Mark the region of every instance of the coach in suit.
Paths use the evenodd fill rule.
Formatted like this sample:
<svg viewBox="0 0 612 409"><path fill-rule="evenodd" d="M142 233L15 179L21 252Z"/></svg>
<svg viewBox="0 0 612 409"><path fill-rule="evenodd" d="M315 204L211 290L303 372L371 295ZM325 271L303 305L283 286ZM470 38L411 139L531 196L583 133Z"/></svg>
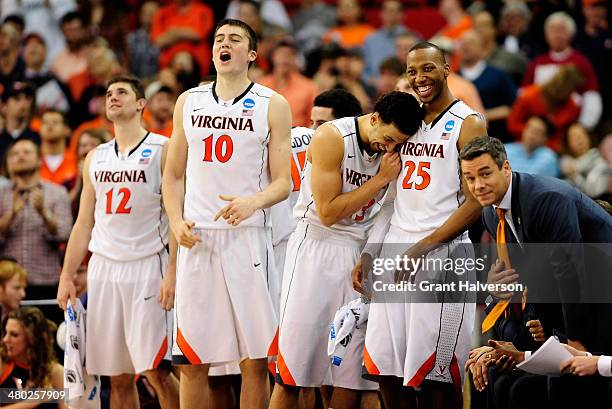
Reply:
<svg viewBox="0 0 612 409"><path fill-rule="evenodd" d="M543 285L558 291L559 300L564 303L564 316L568 340L604 342L608 345L590 345L593 350L612 349L612 332L602 321L593 317L601 316L603 306L583 305L570 305L566 303L593 302L592 296L603 296L592 292L604 287L609 299L612 295L609 270L612 238L612 218L594 201L572 186L560 180L548 177L512 172L502 143L496 138L482 137L473 140L463 148L460 154L462 172L470 191L484 208L482 216L485 227L498 242L499 215L503 214L504 233L507 243L520 243L522 248L510 245L510 249L530 252L529 246L524 243L551 243L546 248L548 253L520 257L524 265L536 263L538 268L531 267L526 278L517 266L521 280L525 279L531 295L533 289L542 289L544 295ZM608 243L599 245L597 255L591 247L566 243ZM550 274L555 281L548 280L541 274ZM541 252L542 245L530 246ZM510 250L510 259L514 261L518 258L513 258ZM503 264L498 269L503 270Z"/></svg>

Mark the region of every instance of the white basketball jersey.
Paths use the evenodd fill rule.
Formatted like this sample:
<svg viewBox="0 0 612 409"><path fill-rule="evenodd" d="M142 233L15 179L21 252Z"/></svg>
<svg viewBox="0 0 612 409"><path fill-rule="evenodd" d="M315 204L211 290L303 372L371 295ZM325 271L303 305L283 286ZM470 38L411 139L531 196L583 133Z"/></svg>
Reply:
<svg viewBox="0 0 612 409"><path fill-rule="evenodd" d="M215 92L215 82L188 90L183 109L183 125L188 145L184 215L185 220L195 221L196 227L221 229L232 228L222 217L218 221L213 220L218 211L230 203L220 199L218 195L248 196L261 192L270 184L271 178L268 165L268 144L270 135L268 121L268 108L273 91L261 85L252 83L243 94L230 101L222 101ZM263 209L255 212L251 217L241 222L239 227L269 226L269 210Z"/></svg>
<svg viewBox="0 0 612 409"><path fill-rule="evenodd" d="M148 133L143 140L125 156L118 150L116 139L98 146L90 161L89 176L96 194L95 215L95 222L89 247L90 251L116 261L129 261L144 258L160 252L167 245L168 219L162 204L161 183L162 179L161 164L163 145L169 139L161 135Z"/></svg>
<svg viewBox="0 0 612 409"><path fill-rule="evenodd" d="M430 124L422 122L418 132L400 147L400 151L403 168L396 182L397 192L391 224L406 231L423 237L442 225L464 201L460 173L457 144L462 124L466 117L477 113L461 101L456 100Z"/></svg>
<svg viewBox="0 0 612 409"><path fill-rule="evenodd" d="M275 245L289 236L294 231L297 224L297 220L293 215L293 208L298 200L304 166L305 166L307 150L315 130L304 127L296 127L291 129L291 145L292 151L291 174L291 184L292 190L286 200L278 203L270 208L273 243Z"/></svg>
<svg viewBox="0 0 612 409"><path fill-rule="evenodd" d="M318 216L312 192L311 181L312 164L308 160L304 169L302 182L298 200L294 210L294 216L300 219L305 219L309 223L359 241L365 240L369 229L373 223L373 219L380 209L385 189L382 190L360 210L354 214L339 221L330 227L324 226ZM376 154L371 156L360 147L360 140L357 117L347 117L332 121L328 123L336 127L343 136L344 140L344 154L341 166L342 176L342 194L355 190L377 173L380 165L381 155Z"/></svg>

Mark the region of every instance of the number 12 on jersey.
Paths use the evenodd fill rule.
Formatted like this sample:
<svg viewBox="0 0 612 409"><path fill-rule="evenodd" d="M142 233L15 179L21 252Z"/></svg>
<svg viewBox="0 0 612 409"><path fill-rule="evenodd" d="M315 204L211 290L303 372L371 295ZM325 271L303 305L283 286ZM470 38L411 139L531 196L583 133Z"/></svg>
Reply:
<svg viewBox="0 0 612 409"><path fill-rule="evenodd" d="M221 135L216 138L212 134L202 140L204 143L204 151L203 162L213 162L213 155L217 162L225 163L230 159L233 153L233 141L230 135L225 134Z"/></svg>
<svg viewBox="0 0 612 409"><path fill-rule="evenodd" d="M118 189L116 196L121 196L121 199L115 211L113 213L113 204L114 188L106 192L106 214L130 214L132 208L127 206L131 196L131 191L127 188L123 187L123 188Z"/></svg>

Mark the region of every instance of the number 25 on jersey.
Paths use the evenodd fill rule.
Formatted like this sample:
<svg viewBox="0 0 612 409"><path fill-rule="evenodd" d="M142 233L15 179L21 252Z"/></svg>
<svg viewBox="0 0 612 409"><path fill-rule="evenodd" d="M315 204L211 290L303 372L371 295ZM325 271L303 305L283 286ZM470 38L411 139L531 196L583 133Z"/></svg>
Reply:
<svg viewBox="0 0 612 409"><path fill-rule="evenodd" d="M420 162L416 165L414 161L409 160L405 162L404 166L406 169L406 174L403 180L402 187L405 189L411 189L422 190L429 186L431 179L430 175L428 171L430 168L431 162ZM415 173L415 168L416 170L416 176Z"/></svg>

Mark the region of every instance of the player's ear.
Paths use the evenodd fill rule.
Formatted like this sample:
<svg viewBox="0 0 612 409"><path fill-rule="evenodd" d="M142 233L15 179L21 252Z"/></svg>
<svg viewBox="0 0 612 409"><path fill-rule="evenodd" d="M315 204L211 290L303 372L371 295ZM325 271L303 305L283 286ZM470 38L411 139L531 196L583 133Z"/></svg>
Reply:
<svg viewBox="0 0 612 409"><path fill-rule="evenodd" d="M138 112L142 112L144 109L147 103L147 100L144 98L139 98L137 102L137 108Z"/></svg>
<svg viewBox="0 0 612 409"><path fill-rule="evenodd" d="M379 119L379 114L376 112L374 112L370 117L370 124L371 126L375 126L378 123Z"/></svg>
<svg viewBox="0 0 612 409"><path fill-rule="evenodd" d="M449 78L448 77L450 73L450 65L447 63L445 63L444 66L444 74L445 78Z"/></svg>
<svg viewBox="0 0 612 409"><path fill-rule="evenodd" d="M257 52L254 50L250 50L248 56L249 61L255 61L257 57Z"/></svg>

